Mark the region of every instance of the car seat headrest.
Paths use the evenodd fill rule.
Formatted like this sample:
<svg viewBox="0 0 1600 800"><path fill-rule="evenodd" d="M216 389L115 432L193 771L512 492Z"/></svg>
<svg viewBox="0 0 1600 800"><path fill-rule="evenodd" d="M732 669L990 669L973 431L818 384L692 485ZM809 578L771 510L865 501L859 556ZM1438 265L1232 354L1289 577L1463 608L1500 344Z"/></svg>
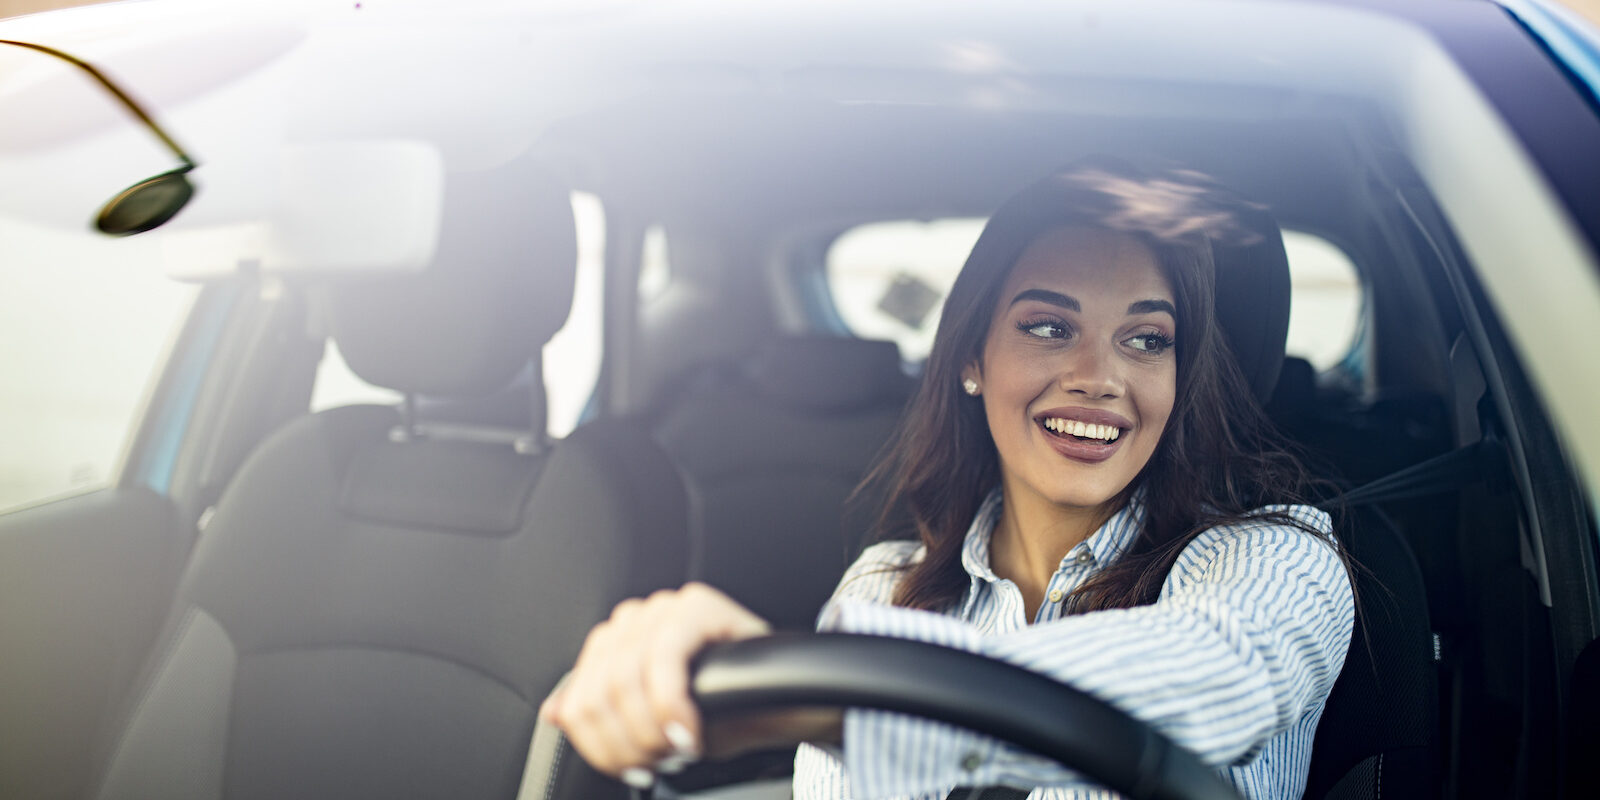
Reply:
<svg viewBox="0 0 1600 800"><path fill-rule="evenodd" d="M1291 295L1289 266L1279 227L1270 214L1263 210L1251 208L1237 212L1238 222L1254 235L1249 243L1216 243L1213 248L1216 266L1215 315L1227 342L1257 401L1264 406L1271 399L1285 355Z"/></svg>
<svg viewBox="0 0 1600 800"><path fill-rule="evenodd" d="M813 411L842 411L908 397L911 381L902 371L899 349L893 342L822 336L781 337L768 343L746 366L745 375L762 394L783 405Z"/></svg>
<svg viewBox="0 0 1600 800"><path fill-rule="evenodd" d="M538 353L569 315L575 281L576 237L569 192L541 170L523 159L488 172L447 174L438 248L432 265L420 273L351 280L334 288L332 300L332 333L351 370L368 383L409 393L436 396L483 395L506 386Z"/></svg>

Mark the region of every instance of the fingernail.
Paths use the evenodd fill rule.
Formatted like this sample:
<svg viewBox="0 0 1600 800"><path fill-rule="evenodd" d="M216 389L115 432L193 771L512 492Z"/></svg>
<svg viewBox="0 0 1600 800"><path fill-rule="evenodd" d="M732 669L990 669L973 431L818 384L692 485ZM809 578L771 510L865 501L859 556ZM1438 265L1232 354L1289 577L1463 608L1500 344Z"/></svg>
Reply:
<svg viewBox="0 0 1600 800"><path fill-rule="evenodd" d="M666 722L663 728L663 734L675 751L675 756L690 761L697 759L699 754L695 739L686 726L676 720Z"/></svg>
<svg viewBox="0 0 1600 800"><path fill-rule="evenodd" d="M619 776L622 782L633 788L642 790L650 788L654 783L654 775L648 770L638 767L631 767L623 770Z"/></svg>

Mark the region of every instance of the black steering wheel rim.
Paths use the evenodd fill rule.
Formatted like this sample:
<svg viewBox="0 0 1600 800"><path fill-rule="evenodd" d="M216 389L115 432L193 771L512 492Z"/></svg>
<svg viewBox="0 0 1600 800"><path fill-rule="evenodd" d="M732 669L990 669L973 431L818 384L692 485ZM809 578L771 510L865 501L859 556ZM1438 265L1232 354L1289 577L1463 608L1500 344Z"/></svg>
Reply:
<svg viewBox="0 0 1600 800"><path fill-rule="evenodd" d="M966 652L910 640L847 634L784 634L713 646L696 658L690 683L693 694L707 720L757 711L799 707L865 707L907 713L964 727L1002 740L1061 763L1126 796L1142 800L1238 800L1239 795L1197 757L1134 718L1081 691L1024 669Z"/></svg>

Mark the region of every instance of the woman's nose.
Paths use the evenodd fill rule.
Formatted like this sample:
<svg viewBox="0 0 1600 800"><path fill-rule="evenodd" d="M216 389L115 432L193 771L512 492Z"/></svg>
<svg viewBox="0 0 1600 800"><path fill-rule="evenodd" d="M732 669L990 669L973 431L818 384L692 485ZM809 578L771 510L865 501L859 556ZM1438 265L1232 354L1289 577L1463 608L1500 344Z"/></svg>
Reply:
<svg viewBox="0 0 1600 800"><path fill-rule="evenodd" d="M1125 388L1123 377L1114 353L1109 346L1091 346L1086 341L1070 351L1059 378L1060 386L1068 392L1096 398L1121 396Z"/></svg>

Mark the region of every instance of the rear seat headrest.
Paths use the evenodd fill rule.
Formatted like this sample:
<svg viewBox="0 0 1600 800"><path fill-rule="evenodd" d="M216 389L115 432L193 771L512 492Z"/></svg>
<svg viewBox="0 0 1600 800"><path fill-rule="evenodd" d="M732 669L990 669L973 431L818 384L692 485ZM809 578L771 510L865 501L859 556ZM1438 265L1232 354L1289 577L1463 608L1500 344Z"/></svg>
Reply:
<svg viewBox="0 0 1600 800"><path fill-rule="evenodd" d="M892 342L821 336L782 337L769 343L747 364L745 375L765 395L783 404L811 410L840 411L872 405L886 400L903 399L908 395L910 380L902 371L898 347Z"/></svg>
<svg viewBox="0 0 1600 800"><path fill-rule="evenodd" d="M1255 397L1263 406L1271 399L1285 355L1291 293L1289 265L1278 225L1268 212L1251 208L1236 212L1239 223L1256 236L1257 240L1247 244L1215 244L1214 249L1216 268L1215 313L1220 327Z"/></svg>
<svg viewBox="0 0 1600 800"><path fill-rule="evenodd" d="M484 395L506 386L564 323L570 311L575 278L576 238L569 193L542 170L521 160L489 172L447 174L438 249L433 264L422 273L352 280L334 288L332 307L333 335L351 370L368 383L405 392L434 396Z"/></svg>

